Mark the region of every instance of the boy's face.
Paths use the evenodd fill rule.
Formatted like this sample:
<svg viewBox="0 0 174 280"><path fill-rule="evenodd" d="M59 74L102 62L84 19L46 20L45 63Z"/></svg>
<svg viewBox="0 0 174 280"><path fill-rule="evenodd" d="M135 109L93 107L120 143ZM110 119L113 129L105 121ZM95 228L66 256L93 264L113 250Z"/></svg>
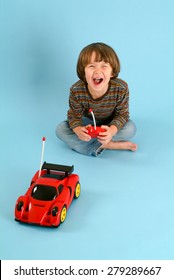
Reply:
<svg viewBox="0 0 174 280"><path fill-rule="evenodd" d="M96 97L96 98L101 96L106 93L107 89L108 89L108 85L111 77L113 77L113 73L112 68L110 64L103 61L97 62L95 60L95 53L93 53L91 57L91 61L90 62L85 68L85 75L88 86L88 88L92 96Z"/></svg>

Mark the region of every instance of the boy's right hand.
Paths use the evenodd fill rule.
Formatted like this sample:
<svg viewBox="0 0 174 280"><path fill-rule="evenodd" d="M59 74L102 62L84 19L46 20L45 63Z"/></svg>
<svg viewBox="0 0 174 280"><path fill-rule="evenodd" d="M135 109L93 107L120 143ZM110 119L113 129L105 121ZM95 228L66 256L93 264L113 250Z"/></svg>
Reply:
<svg viewBox="0 0 174 280"><path fill-rule="evenodd" d="M73 130L76 135L77 135L80 140L85 141L89 141L91 140L91 136L87 134L89 133L88 132L87 127L89 126L79 126L73 129Z"/></svg>

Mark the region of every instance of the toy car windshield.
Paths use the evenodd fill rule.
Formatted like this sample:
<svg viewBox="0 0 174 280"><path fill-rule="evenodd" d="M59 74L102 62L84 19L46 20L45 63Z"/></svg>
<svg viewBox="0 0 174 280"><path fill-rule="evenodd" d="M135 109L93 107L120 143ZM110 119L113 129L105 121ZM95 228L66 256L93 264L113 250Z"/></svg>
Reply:
<svg viewBox="0 0 174 280"><path fill-rule="evenodd" d="M35 185L32 191L32 194L31 195L34 199L39 200L46 201L50 201L56 198L58 194L56 188L51 186L47 187L49 186L39 185Z"/></svg>

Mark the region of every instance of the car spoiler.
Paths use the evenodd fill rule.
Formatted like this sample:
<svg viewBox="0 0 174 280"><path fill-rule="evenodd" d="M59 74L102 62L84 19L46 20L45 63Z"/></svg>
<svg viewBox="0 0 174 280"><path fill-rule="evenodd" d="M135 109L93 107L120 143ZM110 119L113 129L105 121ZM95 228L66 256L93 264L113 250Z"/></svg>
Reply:
<svg viewBox="0 0 174 280"><path fill-rule="evenodd" d="M44 162L42 166L42 170L45 169L47 170L47 173L50 173L50 170L55 171L65 172L66 177L67 176L71 174L72 174L72 173L74 170L74 166L72 165L73 166L68 166L55 164Z"/></svg>

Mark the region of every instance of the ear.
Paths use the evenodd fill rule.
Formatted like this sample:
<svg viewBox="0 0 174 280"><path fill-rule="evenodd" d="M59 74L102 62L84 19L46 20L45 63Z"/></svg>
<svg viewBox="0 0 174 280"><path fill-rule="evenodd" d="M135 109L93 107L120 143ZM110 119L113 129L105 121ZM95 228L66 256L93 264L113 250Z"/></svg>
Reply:
<svg viewBox="0 0 174 280"><path fill-rule="evenodd" d="M110 78L116 78L117 77L116 73L112 72Z"/></svg>
<svg viewBox="0 0 174 280"><path fill-rule="evenodd" d="M112 71L110 77L111 78L115 77L115 74L112 68Z"/></svg>

